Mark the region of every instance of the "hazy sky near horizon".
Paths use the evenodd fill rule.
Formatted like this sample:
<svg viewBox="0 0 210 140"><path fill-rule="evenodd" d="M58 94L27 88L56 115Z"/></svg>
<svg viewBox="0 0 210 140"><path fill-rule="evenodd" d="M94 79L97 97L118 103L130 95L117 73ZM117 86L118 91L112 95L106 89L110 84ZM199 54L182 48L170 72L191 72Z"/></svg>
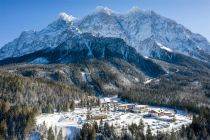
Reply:
<svg viewBox="0 0 210 140"><path fill-rule="evenodd" d="M210 0L0 0L0 47L18 37L22 31L27 30L39 30L45 27L50 23L55 20L60 12L65 12L78 18L81 18L86 15L94 11L96 6L103 6L108 7L113 10L119 12L124 12L135 6L139 7L140 9L147 10L152 10L161 15L170 18L183 25L189 29L193 32L198 33L210 40Z"/></svg>

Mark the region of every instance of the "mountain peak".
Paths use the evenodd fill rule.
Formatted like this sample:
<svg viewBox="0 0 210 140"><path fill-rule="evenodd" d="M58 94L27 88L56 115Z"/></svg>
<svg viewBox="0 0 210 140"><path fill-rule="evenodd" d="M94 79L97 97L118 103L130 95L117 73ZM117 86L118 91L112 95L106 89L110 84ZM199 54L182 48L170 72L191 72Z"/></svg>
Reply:
<svg viewBox="0 0 210 140"><path fill-rule="evenodd" d="M135 6L133 7L127 11L129 12L127 13L138 13L143 11L139 8L139 7Z"/></svg>
<svg viewBox="0 0 210 140"><path fill-rule="evenodd" d="M97 6L95 10L95 13L104 13L108 15L109 15L113 14L113 10L112 10L107 7L99 6Z"/></svg>
<svg viewBox="0 0 210 140"><path fill-rule="evenodd" d="M133 7L126 12L128 14L138 14L151 15L159 15L157 13L152 10L143 10L136 6Z"/></svg>
<svg viewBox="0 0 210 140"><path fill-rule="evenodd" d="M61 12L60 14L59 12L59 18L67 22L71 22L75 20L76 18L71 15L66 14L65 12Z"/></svg>

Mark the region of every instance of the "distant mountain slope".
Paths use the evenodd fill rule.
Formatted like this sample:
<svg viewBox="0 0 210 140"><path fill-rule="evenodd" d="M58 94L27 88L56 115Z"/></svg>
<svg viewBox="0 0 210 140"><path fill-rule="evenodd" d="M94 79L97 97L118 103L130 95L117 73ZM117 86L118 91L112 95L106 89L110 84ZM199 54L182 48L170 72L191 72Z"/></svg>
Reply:
<svg viewBox="0 0 210 140"><path fill-rule="evenodd" d="M0 68L4 71L9 71L25 77L30 77L37 78L46 79L68 85L74 85L84 90L89 94L99 94L104 95L111 94L115 94L128 88L133 88L131 87L136 86L139 84L143 84L147 78L139 69L132 65L121 59L114 58L110 58L107 60L97 60L93 58L86 61L80 63L72 64L58 64L42 65L32 64L20 65L22 64L16 65L8 65Z"/></svg>

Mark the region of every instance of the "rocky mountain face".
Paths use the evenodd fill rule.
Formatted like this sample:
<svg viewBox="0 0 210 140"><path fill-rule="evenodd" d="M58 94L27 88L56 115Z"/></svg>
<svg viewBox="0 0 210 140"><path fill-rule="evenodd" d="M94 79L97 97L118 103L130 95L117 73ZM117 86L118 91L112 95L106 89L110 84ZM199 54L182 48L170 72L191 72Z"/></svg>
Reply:
<svg viewBox="0 0 210 140"><path fill-rule="evenodd" d="M112 37L116 37L124 39L126 43L135 48L139 52L143 55L147 56L151 56L151 51L153 50L153 46L149 42L157 42L162 44L173 51L178 52L197 59L209 62L210 46L209 42L205 38L198 34L194 34L183 26L179 24L174 21L161 16L156 13L152 11L143 11L137 8L133 8L127 12L123 13L116 13L109 9L102 7L98 7L94 13L89 15L85 17L80 21L76 24L82 32L90 32L96 35Z"/></svg>

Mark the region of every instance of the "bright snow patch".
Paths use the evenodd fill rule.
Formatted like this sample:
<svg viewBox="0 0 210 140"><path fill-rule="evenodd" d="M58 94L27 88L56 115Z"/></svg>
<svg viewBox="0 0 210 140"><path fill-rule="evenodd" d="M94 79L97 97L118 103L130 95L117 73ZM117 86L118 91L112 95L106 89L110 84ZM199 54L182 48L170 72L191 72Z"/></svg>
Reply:
<svg viewBox="0 0 210 140"><path fill-rule="evenodd" d="M38 58L30 62L30 64L46 64L50 62L45 58L39 57L41 58Z"/></svg>
<svg viewBox="0 0 210 140"><path fill-rule="evenodd" d="M85 74L85 72L81 72L83 81L86 82L87 82L86 72Z"/></svg>
<svg viewBox="0 0 210 140"><path fill-rule="evenodd" d="M157 44L160 48L165 50L169 52L173 52L172 51L171 49L166 47L160 43L158 42L156 42Z"/></svg>
<svg viewBox="0 0 210 140"><path fill-rule="evenodd" d="M153 79L149 79L145 81L144 84L146 84L150 83Z"/></svg>
<svg viewBox="0 0 210 140"><path fill-rule="evenodd" d="M91 50L89 42L85 41L86 46L88 49L88 56L93 56L92 50Z"/></svg>
<svg viewBox="0 0 210 140"><path fill-rule="evenodd" d="M134 78L135 81L138 82L139 82L139 79L138 78Z"/></svg>
<svg viewBox="0 0 210 140"><path fill-rule="evenodd" d="M148 56L144 56L145 59L149 59L149 57Z"/></svg>

